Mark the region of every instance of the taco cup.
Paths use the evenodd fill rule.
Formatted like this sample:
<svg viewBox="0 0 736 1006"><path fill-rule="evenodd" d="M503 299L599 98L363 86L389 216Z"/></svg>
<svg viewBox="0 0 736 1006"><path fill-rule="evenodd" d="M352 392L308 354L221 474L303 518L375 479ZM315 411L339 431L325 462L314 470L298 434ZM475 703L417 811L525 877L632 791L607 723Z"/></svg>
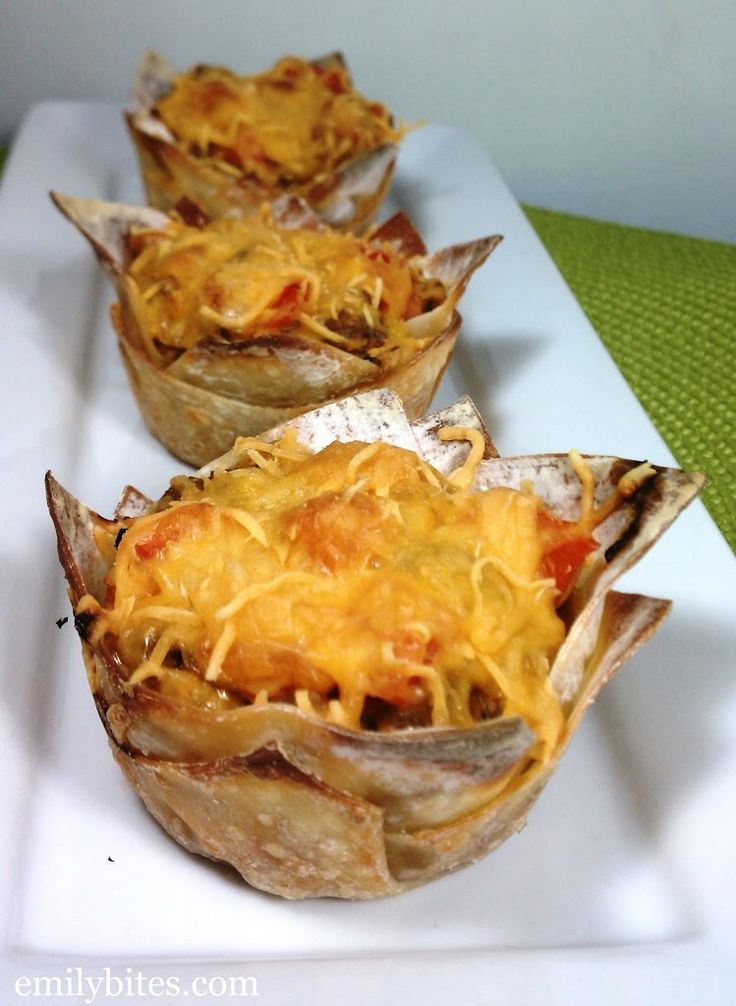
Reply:
<svg viewBox="0 0 736 1006"><path fill-rule="evenodd" d="M143 55L125 118L139 159L142 179L149 203L168 212L184 197L194 200L210 217L253 215L263 203L287 194L302 197L325 222L342 229L361 231L374 217L389 188L405 127L395 127L389 111L380 103L367 100L354 89L344 58L338 52L313 61L284 56L269 71L243 78L222 67L198 65L180 74L161 54L151 51Z"/></svg>
<svg viewBox="0 0 736 1006"><path fill-rule="evenodd" d="M670 602L612 590L613 582L642 556L699 491L704 477L619 458L571 455L500 458L469 399L411 424L394 394L378 391L355 396L294 418L256 440L245 438L194 476L177 477L157 505L128 488L111 520L100 517L47 476L47 496L95 702L116 761L157 822L190 851L232 864L252 886L288 897L368 898L394 894L479 859L520 828L594 698L620 665L659 628Z"/></svg>
<svg viewBox="0 0 736 1006"><path fill-rule="evenodd" d="M122 356L137 402L148 428L178 457L196 467L228 449L237 436L255 435L299 413L358 390L385 387L399 394L412 418L425 412L450 358L461 326L457 305L473 272L482 264L501 239L495 235L429 253L407 217L400 212L365 237L343 234L323 225L300 199L282 199L250 219L209 221L192 203L182 203L177 214L51 193L56 205L91 243L101 263L113 281L118 300L111 310Z"/></svg>

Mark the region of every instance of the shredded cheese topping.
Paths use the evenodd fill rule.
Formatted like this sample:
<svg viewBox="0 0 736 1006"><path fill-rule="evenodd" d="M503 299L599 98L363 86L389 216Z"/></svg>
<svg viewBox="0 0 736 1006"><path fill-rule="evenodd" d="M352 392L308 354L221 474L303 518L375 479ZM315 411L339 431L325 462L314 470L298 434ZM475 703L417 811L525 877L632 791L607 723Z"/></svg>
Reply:
<svg viewBox="0 0 736 1006"><path fill-rule="evenodd" d="M293 57L285 57L263 74L241 77L222 67L199 65L175 78L170 92L155 103L152 113L162 119L179 142L192 154L211 159L218 169L236 177L242 175L263 186L266 194L277 194L287 187L304 193L332 176L344 163L383 144L396 142L406 133L406 127L394 128L388 111L381 103L368 101L353 88L346 70L338 65L324 67Z"/></svg>
<svg viewBox="0 0 736 1006"><path fill-rule="evenodd" d="M583 488L579 520L566 523L550 514L530 488L473 490L471 483L482 455L482 436L467 428L452 428L442 437L469 442L468 458L449 480L408 451L381 443L334 443L315 455L299 445L292 428L275 445L249 438L238 442L243 455L269 460L268 466L246 461L243 467L213 472L208 479L179 476L153 512L112 525L109 534L120 539L104 606L86 595L76 609L94 614L95 639L111 633L124 665L131 669L129 686L151 688L210 705L293 703L304 712L353 729L394 729L422 725L470 725L501 714L523 716L539 737L539 758L551 752L565 727L562 709L549 681L549 668L566 632L557 607L597 543L589 534L621 498L653 472L643 466L626 474L611 498L595 506L593 474L578 453L570 456Z"/></svg>
<svg viewBox="0 0 736 1006"><path fill-rule="evenodd" d="M389 242L340 233L327 227L290 229L275 226L266 207L259 216L245 220L221 219L198 229L174 218L164 229L137 229L128 236L128 274L135 292L135 309L151 343L161 349L186 350L209 338L238 344L258 336L289 334L331 344L377 362L390 357L393 366L425 343L408 333L406 321L443 303L448 295L441 281L423 276L417 260L408 257Z"/></svg>

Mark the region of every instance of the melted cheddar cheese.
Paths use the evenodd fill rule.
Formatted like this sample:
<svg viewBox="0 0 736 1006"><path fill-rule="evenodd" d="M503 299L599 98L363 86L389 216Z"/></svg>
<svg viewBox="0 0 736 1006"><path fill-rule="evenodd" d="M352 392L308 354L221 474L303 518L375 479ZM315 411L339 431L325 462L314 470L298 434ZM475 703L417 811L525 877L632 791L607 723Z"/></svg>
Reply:
<svg viewBox="0 0 736 1006"><path fill-rule="evenodd" d="M473 448L465 464L447 480L410 451L379 443L334 443L315 455L299 446L292 428L276 444L240 440L246 466L212 472L209 478L177 476L161 502L149 514L110 525L108 547L118 550L108 575L105 605L86 594L76 609L93 617L95 638L110 634L121 660L130 670L129 687L147 687L212 707L283 701L348 728L385 729L432 725L469 725L501 714L522 716L538 735L541 757L553 749L564 727L563 713L549 681L549 668L566 632L557 607L596 544L590 533L620 499L652 473L645 465L627 474L609 500L594 506L592 475L580 455L570 455L583 487L579 520L567 523L551 516L530 488L473 490L469 484L479 459ZM467 437L475 448L473 431L450 428L445 439Z"/></svg>
<svg viewBox="0 0 736 1006"><path fill-rule="evenodd" d="M175 78L170 92L156 102L152 110L191 153L214 159L220 168L236 175L245 174L271 192L315 185L332 176L344 163L383 144L398 141L406 130L393 128L388 109L376 102L369 102L353 89L347 71L338 65L324 67L293 57L284 57L263 74L241 77L222 67L201 65Z"/></svg>
<svg viewBox="0 0 736 1006"><path fill-rule="evenodd" d="M135 230L128 236L128 275L136 290L136 310L155 347L185 350L210 337L240 343L256 336L288 333L334 345L377 361L386 357L399 364L403 352L415 352L422 342L406 334L406 320L445 301L446 292L440 281L424 277L416 265L389 242L359 238L329 229L290 229L274 226L267 208L257 217L241 220L222 219L198 228L173 220L162 230L146 229Z"/></svg>

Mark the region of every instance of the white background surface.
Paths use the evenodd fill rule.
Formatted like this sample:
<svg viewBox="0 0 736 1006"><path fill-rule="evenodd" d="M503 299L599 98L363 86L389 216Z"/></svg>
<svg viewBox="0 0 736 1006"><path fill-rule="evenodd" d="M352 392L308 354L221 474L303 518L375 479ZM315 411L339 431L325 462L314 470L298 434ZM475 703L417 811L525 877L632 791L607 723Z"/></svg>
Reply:
<svg viewBox="0 0 736 1006"><path fill-rule="evenodd" d="M604 690L522 832L481 863L394 899L354 904L331 901L286 902L251 890L168 840L135 799L111 760L87 687L77 640L69 623L60 632L54 622L69 611L41 487L45 468L102 513L110 513L122 485L129 481L157 497L180 465L145 431L130 394L106 313L111 294L86 243L52 207L46 190L129 199L140 194L133 162L116 106L67 104L36 107L15 147L0 189L0 364L3 492L0 496L0 731L0 1002L6 1006L28 1001L10 994L18 976L62 976L83 965L93 977L112 967L114 974L256 976L263 1004L457 1006L723 1006L736 988L736 891L734 793L736 789L736 571L733 558L701 504L696 501L626 579L623 588L673 599L674 610L663 629ZM409 137L401 156L392 198L415 217L431 248L499 230L506 239L473 280L463 301L464 330L436 404L470 390L502 451L529 453L577 448L670 463L670 454L614 366L495 170L472 136L430 125Z"/></svg>
<svg viewBox="0 0 736 1006"><path fill-rule="evenodd" d="M736 111L736 4L731 0L412 0L209 0L195 4L179 0L5 0L0 9L0 136L7 137L33 102L51 98L99 98L124 103L142 49L156 47L182 68L199 61L220 62L242 72L258 72L286 51L312 57L339 47L348 57L359 89L384 102L403 120L427 119L459 126L476 137L498 165L516 197L523 202L610 220L736 241Z"/></svg>

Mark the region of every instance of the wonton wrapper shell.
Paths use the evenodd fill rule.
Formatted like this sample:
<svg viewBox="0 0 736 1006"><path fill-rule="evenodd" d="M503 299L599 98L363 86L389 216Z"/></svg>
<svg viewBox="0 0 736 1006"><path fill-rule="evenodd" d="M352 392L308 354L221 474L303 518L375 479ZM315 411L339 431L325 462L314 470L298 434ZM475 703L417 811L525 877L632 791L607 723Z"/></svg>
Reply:
<svg viewBox="0 0 736 1006"><path fill-rule="evenodd" d="M535 736L519 718L501 717L470 729L430 728L382 733L344 730L283 704L214 711L172 699L144 687L124 688L128 674L107 641L83 645L90 686L117 761L153 816L185 848L231 864L254 886L290 898L317 896L364 898L393 894L481 858L524 824L530 807L549 778L589 704L618 667L655 631L669 610L669 602L610 590L611 583L643 554L703 485L703 476L657 467L656 474L601 525L598 537L610 561L596 565L566 603L567 618L574 619L552 668L551 679L563 702L566 726L551 759L543 765L527 757ZM476 484L515 486L529 477L548 506L562 518L574 516L581 490L567 457L499 458L472 403L467 399L410 425L396 396L382 390L343 400L293 419L300 440L316 452L334 440L378 440L415 450L446 474L463 462L468 442L441 442L437 431L445 425L470 425L485 433L487 447ZM73 603L87 591L101 597L108 562L97 549L93 528L107 522L71 496L48 475L47 495ZM605 457L588 457L601 500L635 462ZM128 487L115 516L139 514L146 498ZM237 444L199 474L235 466L240 455ZM282 434L279 427L264 435L272 441Z"/></svg>
<svg viewBox="0 0 736 1006"><path fill-rule="evenodd" d="M436 308L407 322L411 336L427 343L401 365L382 367L336 346L288 333L255 337L240 344L208 339L185 351L172 363L163 367L151 358L136 310L137 289L124 271L123 240L131 226L162 227L169 221L161 211L51 193L56 205L89 241L116 288L118 302L113 313L121 354L138 405L147 427L175 456L197 467L226 451L237 436L253 436L316 406L359 391L386 387L400 396L411 419L425 413L448 364L457 340L461 319L455 308L473 272L483 263L502 239L494 236L456 245L429 254L415 255L422 241L404 214L397 214L376 232L397 243L431 277L439 278L449 291L446 300ZM274 204L274 218L286 228L318 225L314 216L300 201L286 199Z"/></svg>
<svg viewBox="0 0 736 1006"><path fill-rule="evenodd" d="M211 218L252 216L264 201L275 198L284 191L276 192L220 167L216 159L199 157L188 152L175 138L162 121L150 114L154 103L168 92L178 72L158 53L148 52L143 57L134 86L129 109L125 117L138 158L143 183L149 205L167 211L173 209L181 198L186 197L198 204ZM322 220L337 228L359 232L369 224L376 214L390 187L398 154L397 143L385 143L348 161L331 177L305 190L298 190ZM339 64L346 68L341 54L332 54L312 62L320 65Z"/></svg>

